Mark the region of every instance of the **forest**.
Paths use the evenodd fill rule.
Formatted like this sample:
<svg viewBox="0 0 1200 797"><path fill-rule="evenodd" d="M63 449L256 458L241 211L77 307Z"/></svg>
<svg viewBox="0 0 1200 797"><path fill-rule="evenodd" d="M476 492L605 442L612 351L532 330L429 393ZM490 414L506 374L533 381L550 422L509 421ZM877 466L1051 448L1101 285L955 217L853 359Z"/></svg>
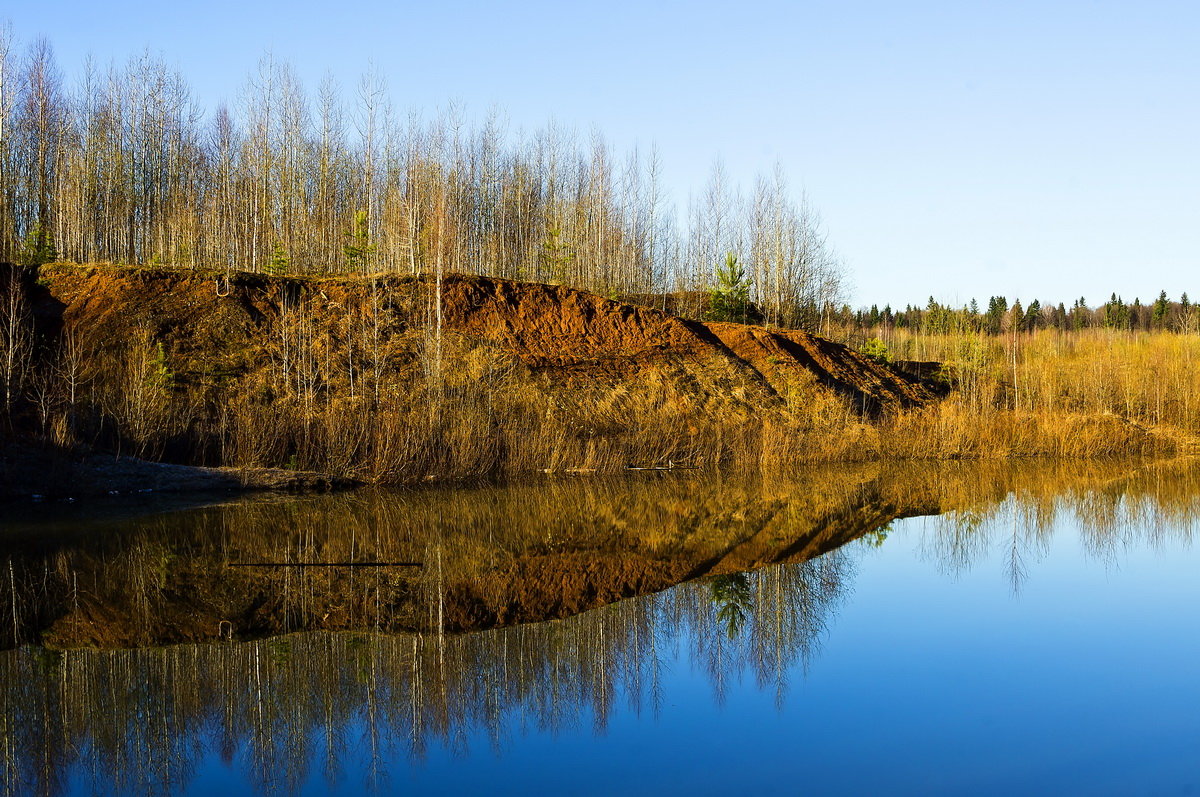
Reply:
<svg viewBox="0 0 1200 797"><path fill-rule="evenodd" d="M532 132L510 130L498 111L477 119L454 107L429 117L397 106L384 75L372 69L349 91L328 77L312 92L289 64L266 55L230 102L207 110L195 101L186 78L154 52L64 75L46 39L23 45L0 29L0 265L0 317L0 383L5 437L183 464L314 471L380 483L409 483L547 470L610 471L633 467L773 466L807 461L1154 454L1194 451L1200 438L1198 311L1186 295L1128 302L1115 294L1102 306L991 298L980 303L850 309L848 272L824 233L818 212L779 169L739 187L717 162L706 185L680 209L667 191L657 150L617 152L596 132L583 136L553 124Z"/></svg>
<svg viewBox="0 0 1200 797"><path fill-rule="evenodd" d="M880 309L877 305L855 311L844 305L832 314L832 322L840 327L859 331L905 329L931 334L972 332L994 335L1050 329L1068 331L1098 328L1134 331L1168 331L1190 334L1200 330L1200 309L1193 305L1185 291L1177 301L1169 299L1165 290L1152 302L1146 305L1138 297L1130 304L1114 292L1103 305L1091 308L1084 297L1075 300L1069 308L1063 303L1032 301L1025 307L1018 298L1010 304L1005 296L991 296L985 310L981 310L979 302L973 299L969 304L958 308L940 303L932 295L925 307L907 306L902 310L893 310L889 304Z"/></svg>
<svg viewBox="0 0 1200 797"><path fill-rule="evenodd" d="M744 289L756 322L834 334L895 327L935 333L1090 328L1196 331L1200 313L1187 296L1128 302L1114 293L1105 304L1008 301L1003 295L955 308L930 298L927 306L852 308L846 303L847 271L823 232L819 214L805 195L796 200L781 169L760 176L748 190L732 183L718 160L708 181L681 213L663 184L660 152L617 152L595 131L585 137L556 125L513 135L499 110L478 121L454 106L429 118L396 105L384 74L369 71L349 91L329 76L312 92L300 82L290 64L265 55L230 102L205 111L194 99L186 78L150 50L107 68L90 62L79 75L63 75L45 38L21 48L11 29L0 29L0 263L103 262L298 274L426 273L440 270L566 284L614 298ZM739 266L735 274L721 273L731 253ZM684 313L703 315L703 306L682 306Z"/></svg>
<svg viewBox="0 0 1200 797"><path fill-rule="evenodd" d="M608 296L710 289L728 252L734 252L768 322L789 327L818 325L823 311L841 306L844 272L807 198L795 199L781 170L760 177L749 190L733 184L718 161L707 184L680 213L663 187L661 156L656 150L616 152L597 131L585 136L551 123L541 130L511 132L500 111L475 120L454 106L429 117L396 106L384 75L370 70L350 90L328 77L313 91L301 84L292 65L265 55L230 103L204 110L194 101L186 78L151 51L105 68L91 63L80 74L64 76L46 39L21 48L11 31L0 33L0 261L47 262L55 259L299 274L415 274L442 270L566 284Z"/></svg>

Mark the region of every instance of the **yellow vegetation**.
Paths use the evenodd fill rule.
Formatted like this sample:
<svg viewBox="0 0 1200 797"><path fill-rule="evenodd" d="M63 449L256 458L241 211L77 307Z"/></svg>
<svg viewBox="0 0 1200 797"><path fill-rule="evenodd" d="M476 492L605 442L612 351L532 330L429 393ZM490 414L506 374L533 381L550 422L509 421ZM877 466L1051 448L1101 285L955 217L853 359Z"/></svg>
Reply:
<svg viewBox="0 0 1200 797"><path fill-rule="evenodd" d="M551 470L619 471L629 467L784 467L802 462L1023 457L1086 457L1187 453L1197 448L1200 338L1189 335L1092 329L1070 333L1050 330L1001 336L892 334L887 343L894 360L938 361L952 389L943 400L830 341L732 324L701 325L559 287L461 277L445 283L439 327L431 279L311 280L236 274L231 284L186 271L64 266L43 267L39 277L63 309L62 330L42 344L9 345L29 366L18 373L21 401L10 418L63 445L91 444L141 456L197 464L286 467L329 472L384 483L410 483Z"/></svg>

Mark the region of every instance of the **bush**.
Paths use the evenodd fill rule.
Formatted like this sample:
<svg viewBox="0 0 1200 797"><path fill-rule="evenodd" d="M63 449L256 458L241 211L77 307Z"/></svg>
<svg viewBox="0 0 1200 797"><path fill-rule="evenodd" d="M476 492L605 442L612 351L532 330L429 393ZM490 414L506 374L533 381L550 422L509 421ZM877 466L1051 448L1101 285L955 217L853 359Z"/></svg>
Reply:
<svg viewBox="0 0 1200 797"><path fill-rule="evenodd" d="M890 353L886 344L880 338L871 338L864 343L860 348L860 352L865 356L879 363L884 364L890 362Z"/></svg>

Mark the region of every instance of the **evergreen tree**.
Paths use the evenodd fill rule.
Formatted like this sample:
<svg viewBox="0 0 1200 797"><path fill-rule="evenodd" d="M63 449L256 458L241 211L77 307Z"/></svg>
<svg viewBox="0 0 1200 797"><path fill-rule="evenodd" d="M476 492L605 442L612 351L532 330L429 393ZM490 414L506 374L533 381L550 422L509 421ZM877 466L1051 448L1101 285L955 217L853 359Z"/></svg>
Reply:
<svg viewBox="0 0 1200 797"><path fill-rule="evenodd" d="M1024 331L1025 327L1025 316L1024 309L1019 300L1015 300L1009 312L1005 318L1006 324L1006 331L1016 332L1018 333Z"/></svg>
<svg viewBox="0 0 1200 797"><path fill-rule="evenodd" d="M1075 330L1083 329L1087 324L1087 316L1090 312L1086 304L1084 297L1080 297L1074 304L1072 309L1071 316L1072 325Z"/></svg>
<svg viewBox="0 0 1200 797"><path fill-rule="evenodd" d="M27 235L17 255L18 264L28 266L37 266L57 260L57 252L50 234L45 229L41 222L37 222Z"/></svg>
<svg viewBox="0 0 1200 797"><path fill-rule="evenodd" d="M747 279L743 268L733 252L727 252L724 265L718 266L716 272L718 284L710 293L710 301L706 320L715 321L730 321L739 320L745 322L748 313L751 282Z"/></svg>
<svg viewBox="0 0 1200 797"><path fill-rule="evenodd" d="M572 247L563 240L561 228L555 227L547 230L547 239L542 243L540 255L544 272L549 275L551 281L560 283L568 281L570 265L575 261L576 255Z"/></svg>
<svg viewBox="0 0 1200 797"><path fill-rule="evenodd" d="M724 628L729 639L737 638L753 610L753 597L748 576L744 572L714 576L711 581L711 600L715 610L716 619Z"/></svg>
<svg viewBox="0 0 1200 797"><path fill-rule="evenodd" d="M278 276L285 274L289 271L290 263L290 256L282 243L277 243L274 249L271 257L268 261L265 269L267 273Z"/></svg>
<svg viewBox="0 0 1200 797"><path fill-rule="evenodd" d="M343 250L351 269L366 271L369 257L374 253L374 249L369 240L369 220L366 210L359 210L355 215L352 231L347 234L348 242L344 245Z"/></svg>
<svg viewBox="0 0 1200 797"><path fill-rule="evenodd" d="M994 296L989 299L989 306L984 321L984 330L991 334L999 334L1002 328L1004 317L1008 310L1008 303L1006 298L1001 296Z"/></svg>
<svg viewBox="0 0 1200 797"><path fill-rule="evenodd" d="M1030 331L1036 330L1042 323L1040 302L1036 299L1030 303L1025 313L1023 325L1024 329Z"/></svg>
<svg viewBox="0 0 1200 797"><path fill-rule="evenodd" d="M1105 314L1104 323L1106 327L1117 329L1129 328L1132 315L1129 306L1114 292L1111 296L1109 301L1105 306Z"/></svg>
<svg viewBox="0 0 1200 797"><path fill-rule="evenodd" d="M1163 290L1153 306L1151 321L1151 327L1155 329L1161 329L1165 327L1170 308L1170 303L1167 297L1165 290Z"/></svg>
<svg viewBox="0 0 1200 797"><path fill-rule="evenodd" d="M890 352L884 341L876 337L867 340L860 348L860 352L865 356L877 362L885 364L890 361Z"/></svg>

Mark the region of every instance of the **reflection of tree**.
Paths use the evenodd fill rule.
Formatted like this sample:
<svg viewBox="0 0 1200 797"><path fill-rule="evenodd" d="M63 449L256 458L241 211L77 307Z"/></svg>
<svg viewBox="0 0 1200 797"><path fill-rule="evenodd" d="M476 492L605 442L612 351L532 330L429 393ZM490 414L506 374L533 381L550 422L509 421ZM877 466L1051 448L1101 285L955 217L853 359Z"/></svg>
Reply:
<svg viewBox="0 0 1200 797"><path fill-rule="evenodd" d="M482 732L497 751L518 728L560 732L590 715L600 730L619 706L656 712L663 702L665 652L681 648L709 675L715 695L745 673L783 700L793 674L808 665L854 577L855 546L828 549L863 532L866 518L895 516L922 501L963 509L936 523L926 548L954 571L997 544L1020 545L1019 554L1044 548L1053 520L1067 512L1078 518L1087 550L1104 557L1125 542L1191 534L1200 511L1200 491L1192 474L1151 467L1117 479L1092 470L1060 482L1037 472L1018 476L985 469L917 481L859 480L854 499L796 498L795 487L719 485L708 498L689 500L694 489L665 482L639 497L598 484L510 492L488 487L463 496L457 513L439 525L433 494L404 494L385 501L366 494L307 501L242 505L206 511L188 549L170 543L181 517L148 519L118 546L58 550L18 559L12 572L32 638L43 584L79 585L55 599L83 604L106 592L102 574L138 594L102 607L114 617L126 610L149 627L165 610L167 597L227 555L348 556L351 544L370 555L435 561L444 545L444 567L409 576L359 572L353 585L330 573L281 574L253 587L277 591L261 608L300 628L337 605L366 632L294 634L258 641L112 651L22 649L0 654L0 780L9 794L60 791L69 767L93 791L181 790L206 752L235 762L261 792L294 790L315 776L337 781L350 754L366 756L368 783L342 786L388 789L387 763L402 753L419 760L433 744L460 750L471 732ZM643 562L718 575L548 623L522 624L474 634L434 634L441 599L448 617L468 606L456 591L470 587L477 609L529 596L511 591L519 574L536 576L577 560L593 570ZM7 622L13 591L0 580L0 609ZM398 618L415 625L416 633L383 634Z"/></svg>
<svg viewBox="0 0 1200 797"><path fill-rule="evenodd" d="M922 549L946 574L958 576L994 552L999 555L1005 578L1014 594L1019 593L1034 566L1049 550L1051 536L1060 522L1076 529L1086 553L1095 558L1115 565L1120 552L1132 544L1160 545L1166 538L1192 538L1200 522L1200 462L1191 459L1144 464L1132 463L1116 474L1100 478L1103 469L1082 483L1020 484L988 500L977 500L928 520Z"/></svg>
<svg viewBox="0 0 1200 797"><path fill-rule="evenodd" d="M601 732L618 706L657 712L662 699L663 652L687 642L711 673L715 689L749 669L761 684L784 686L788 669L807 659L845 582L849 556L838 551L819 560L685 584L666 592L620 602L560 622L526 625L467 635L297 634L258 641L115 651L82 650L51 654L31 647L0 654L0 750L8 750L3 776L8 792L51 791L72 764L95 775L94 791L183 788L205 752L239 764L259 792L296 791L312 775L337 780L347 755L365 757L369 790L388 789L387 763L404 752L418 760L432 743L463 751L468 734L482 729L496 751L515 726L554 733L571 727L589 713ZM741 626L731 639L727 608L736 605Z"/></svg>
<svg viewBox="0 0 1200 797"><path fill-rule="evenodd" d="M664 589L688 578L810 558L858 536L898 510L875 489L865 489L858 469L835 470L774 479L655 476L636 481L588 479L510 486L412 492L368 492L287 500L253 499L209 508L92 525L73 539L39 532L35 544L0 563L0 647L45 637L54 645L133 646L210 639L230 623L238 639L307 630L459 632L568 616L630 596ZM228 568L229 561L322 562L364 560L425 562L424 568ZM863 503L873 507L872 512L855 512Z"/></svg>
<svg viewBox="0 0 1200 797"><path fill-rule="evenodd" d="M864 543L873 547L878 548L882 546L892 531L892 525L888 523L864 534L862 538Z"/></svg>
<svg viewBox="0 0 1200 797"><path fill-rule="evenodd" d="M745 572L713 576L710 581L711 599L716 612L716 619L725 629L727 635L731 641L738 637L751 608L751 593L749 576Z"/></svg>

